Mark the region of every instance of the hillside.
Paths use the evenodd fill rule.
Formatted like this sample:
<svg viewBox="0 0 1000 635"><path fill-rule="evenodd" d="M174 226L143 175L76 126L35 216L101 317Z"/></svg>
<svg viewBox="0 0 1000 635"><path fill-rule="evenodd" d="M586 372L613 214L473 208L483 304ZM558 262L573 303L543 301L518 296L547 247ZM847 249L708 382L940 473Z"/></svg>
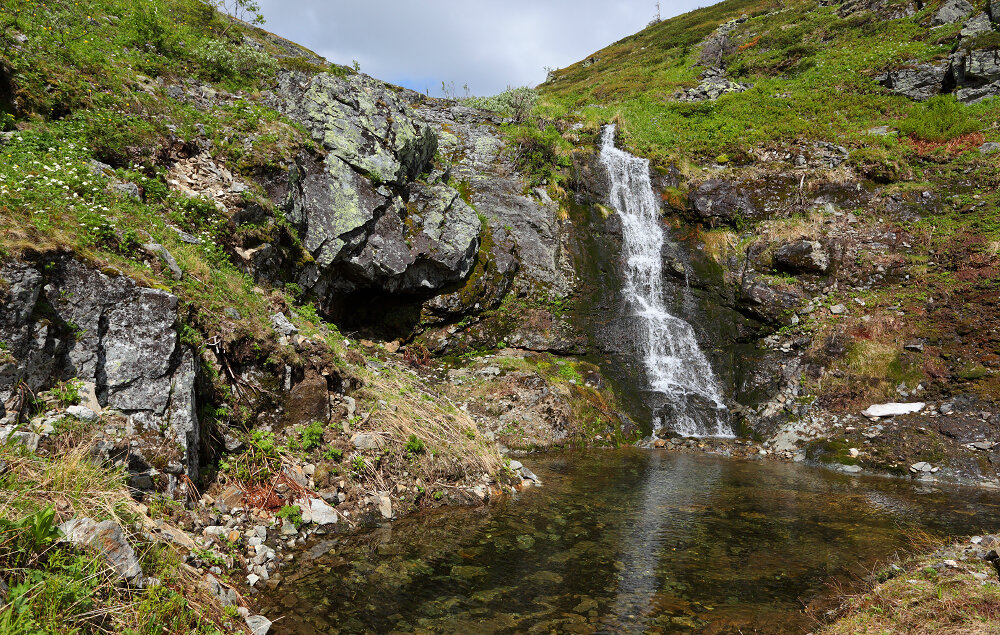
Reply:
<svg viewBox="0 0 1000 635"><path fill-rule="evenodd" d="M614 444L634 434L597 366L573 355L582 349L561 308L573 273L561 264L554 203L535 197L504 153L496 115L439 103L333 64L278 36L224 16L200 0L5 1L0 7L0 298L0 472L5 483L0 508L3 632L210 632L267 631L268 621L252 614L253 598L306 537L372 526L420 509L447 504L481 504L532 484L531 473L500 453L556 445Z"/></svg>
<svg viewBox="0 0 1000 635"><path fill-rule="evenodd" d="M257 600L329 536L383 527L404 515L438 506L494 504L536 484L531 451L628 445L822 464L845 473L886 473L928 482L1000 485L1000 318L996 301L1000 255L1000 7L961 0L915 4L890 0L731 0L658 23L554 74L544 85L487 98L439 101L372 78L216 9L229 7L253 22L250 3L218 4L201 0L0 0L0 632L269 632ZM630 308L623 298L623 236L598 140L606 124L617 123L619 145L650 161L666 241L658 264L669 308L690 324L718 382L735 439L682 438L672 427L684 413L663 394L651 396ZM861 416L873 403L921 401L919 412L897 417Z"/></svg>
<svg viewBox="0 0 1000 635"><path fill-rule="evenodd" d="M552 121L567 139L583 142L605 121L618 120L623 142L637 153L651 157L660 173L664 211L678 238L690 248L700 279L691 281L707 295L736 296L735 306L779 327L768 348L799 350L800 394L835 412L863 407L874 400L921 394L923 399L964 394L991 401L997 396L995 311L998 211L998 102L997 31L987 6L934 2L918 7L905 3L724 2L648 28L552 75L542 89L539 126Z"/></svg>

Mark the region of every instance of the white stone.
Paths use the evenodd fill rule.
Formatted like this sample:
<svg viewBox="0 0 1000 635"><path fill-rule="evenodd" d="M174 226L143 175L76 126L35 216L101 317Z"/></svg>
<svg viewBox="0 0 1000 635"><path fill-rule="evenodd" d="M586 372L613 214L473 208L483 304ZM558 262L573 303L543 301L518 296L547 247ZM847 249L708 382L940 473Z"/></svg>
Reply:
<svg viewBox="0 0 1000 635"><path fill-rule="evenodd" d="M246 616L245 620L250 630L253 635L267 635L271 627L271 621L264 617L259 615Z"/></svg>
<svg viewBox="0 0 1000 635"><path fill-rule="evenodd" d="M314 498L309 501L309 507L312 518L312 522L319 526L334 524L338 522L339 516L335 509L330 506L324 501L318 498Z"/></svg>
<svg viewBox="0 0 1000 635"><path fill-rule="evenodd" d="M88 407L80 405L75 405L67 408L66 413L83 421L89 422L93 422L98 419L98 415Z"/></svg>
<svg viewBox="0 0 1000 635"><path fill-rule="evenodd" d="M393 516L391 500L388 496L379 496L378 503L379 501L379 509L381 514L383 518L387 519L391 519Z"/></svg>
<svg viewBox="0 0 1000 635"><path fill-rule="evenodd" d="M881 418L916 413L924 409L926 405L923 401L913 403L891 403L872 405L860 414L870 418Z"/></svg>

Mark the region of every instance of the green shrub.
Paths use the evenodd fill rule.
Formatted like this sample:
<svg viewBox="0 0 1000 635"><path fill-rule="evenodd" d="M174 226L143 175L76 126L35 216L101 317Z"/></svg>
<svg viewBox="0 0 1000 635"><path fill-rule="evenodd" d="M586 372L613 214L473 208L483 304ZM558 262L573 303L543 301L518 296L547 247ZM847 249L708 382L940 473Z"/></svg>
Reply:
<svg viewBox="0 0 1000 635"><path fill-rule="evenodd" d="M245 42L235 46L231 43L213 39L209 39L196 49L195 55L214 79L222 79L228 77L263 78L272 75L277 69L277 61L265 52Z"/></svg>
<svg viewBox="0 0 1000 635"><path fill-rule="evenodd" d="M320 446L322 442L325 427L322 422L315 421L302 430L300 434L300 445L302 450L306 451L310 451Z"/></svg>
<svg viewBox="0 0 1000 635"><path fill-rule="evenodd" d="M404 448L407 453L414 454L421 454L425 452L425 443L415 435L411 434L405 444Z"/></svg>
<svg viewBox="0 0 1000 635"><path fill-rule="evenodd" d="M571 161L559 151L570 147L553 124L548 124L541 128L534 124L525 124L512 129L508 137L508 143L513 159L518 166L530 175L532 186L540 185L555 178L557 170L569 166Z"/></svg>
<svg viewBox="0 0 1000 635"><path fill-rule="evenodd" d="M60 406L65 407L79 404L81 399L80 390L82 381L73 379L58 384L49 390L48 392L56 401Z"/></svg>
<svg viewBox="0 0 1000 635"><path fill-rule="evenodd" d="M366 463L364 457L360 455L355 455L351 462L352 469L357 476L363 473L366 467Z"/></svg>
<svg viewBox="0 0 1000 635"><path fill-rule="evenodd" d="M284 505L279 511L275 513L275 516L279 518L286 519L298 529L303 523L300 506L296 505Z"/></svg>
<svg viewBox="0 0 1000 635"><path fill-rule="evenodd" d="M966 107L958 102L954 95L939 95L912 109L908 115L899 125L901 133L924 141L941 142L947 141L968 133L976 132L981 129L981 123L971 117Z"/></svg>
<svg viewBox="0 0 1000 635"><path fill-rule="evenodd" d="M328 460L339 461L343 458L343 451L338 448L329 448L323 453L323 458Z"/></svg>
<svg viewBox="0 0 1000 635"><path fill-rule="evenodd" d="M525 120L537 103L539 98L538 90L528 87L519 87L506 90L498 95L487 97L471 97L460 100L464 105L475 108L492 111L512 117L518 121Z"/></svg>

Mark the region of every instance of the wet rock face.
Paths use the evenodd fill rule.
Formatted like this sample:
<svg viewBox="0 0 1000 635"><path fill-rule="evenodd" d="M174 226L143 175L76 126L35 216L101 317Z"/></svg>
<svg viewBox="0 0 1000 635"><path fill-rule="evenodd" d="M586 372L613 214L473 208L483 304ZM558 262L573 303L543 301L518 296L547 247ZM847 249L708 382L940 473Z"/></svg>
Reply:
<svg viewBox="0 0 1000 635"><path fill-rule="evenodd" d="M34 392L46 389L56 381L77 378L96 384L96 397L102 407L118 410L128 417L129 436L147 440L157 456L144 456L146 462L162 470L169 464L182 465L192 479L199 473L198 450L200 431L195 402L196 365L193 352L180 343L176 327L178 298L163 291L145 288L124 277L112 277L89 268L72 259L56 263L45 274L28 264L10 263L0 270L0 277L8 284L8 296L0 308L0 339L8 349L7 363L0 366L0 402L15 396L21 381ZM141 456L144 441L136 449Z"/></svg>
<svg viewBox="0 0 1000 635"><path fill-rule="evenodd" d="M735 184L722 180L712 179L697 186L689 195L690 207L701 220L708 221L711 225L736 223L738 219L757 216L758 210L747 192Z"/></svg>

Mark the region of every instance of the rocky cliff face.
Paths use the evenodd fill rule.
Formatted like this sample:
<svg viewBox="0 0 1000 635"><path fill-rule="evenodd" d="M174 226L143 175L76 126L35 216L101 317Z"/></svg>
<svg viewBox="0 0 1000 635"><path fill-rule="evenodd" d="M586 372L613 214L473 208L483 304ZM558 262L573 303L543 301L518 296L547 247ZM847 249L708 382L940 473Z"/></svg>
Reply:
<svg viewBox="0 0 1000 635"><path fill-rule="evenodd" d="M0 270L0 277L6 284L5 308L0 314L0 340L6 344L6 360L0 368L0 403L8 403L52 387L56 382L77 379L84 381L84 392L92 392L91 407L121 414L126 421L116 438L126 452L134 454L133 471L159 470L174 476L184 474L195 480L199 473L200 429L195 397L196 364L194 351L181 343L178 334L177 297L163 291L141 287L129 278L101 273L75 260L64 258L47 264L43 270L24 263L9 263Z"/></svg>

